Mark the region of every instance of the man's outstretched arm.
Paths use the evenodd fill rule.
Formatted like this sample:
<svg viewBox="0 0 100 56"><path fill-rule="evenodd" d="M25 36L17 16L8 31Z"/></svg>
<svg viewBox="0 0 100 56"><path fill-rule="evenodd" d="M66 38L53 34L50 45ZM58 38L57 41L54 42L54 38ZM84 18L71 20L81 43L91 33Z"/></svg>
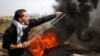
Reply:
<svg viewBox="0 0 100 56"><path fill-rule="evenodd" d="M55 12L57 13L50 15L40 18L36 19L38 20L34 19L31 19L29 23L29 27L31 27L31 28L35 26L37 26L50 20L56 17L61 15L63 13L59 12Z"/></svg>

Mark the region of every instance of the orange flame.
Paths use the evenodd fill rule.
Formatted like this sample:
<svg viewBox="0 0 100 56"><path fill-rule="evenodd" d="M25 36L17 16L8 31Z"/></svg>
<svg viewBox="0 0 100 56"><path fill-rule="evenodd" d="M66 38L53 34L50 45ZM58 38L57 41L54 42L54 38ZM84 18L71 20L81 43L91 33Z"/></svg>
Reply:
<svg viewBox="0 0 100 56"><path fill-rule="evenodd" d="M57 35L56 32L50 31L52 32L48 32L41 36L40 36L36 39L33 38L31 43L31 47L28 49L31 53L33 56L43 56L44 54L44 50L49 49L58 45Z"/></svg>

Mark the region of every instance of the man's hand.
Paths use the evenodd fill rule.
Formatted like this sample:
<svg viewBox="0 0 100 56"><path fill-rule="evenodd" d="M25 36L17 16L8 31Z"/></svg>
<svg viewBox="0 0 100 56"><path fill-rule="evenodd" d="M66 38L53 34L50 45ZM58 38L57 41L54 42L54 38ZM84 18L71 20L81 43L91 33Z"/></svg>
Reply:
<svg viewBox="0 0 100 56"><path fill-rule="evenodd" d="M23 44L19 43L18 45L17 43L17 48L24 48Z"/></svg>
<svg viewBox="0 0 100 56"><path fill-rule="evenodd" d="M55 13L57 17L63 14L61 13L63 12L57 12Z"/></svg>
<svg viewBox="0 0 100 56"><path fill-rule="evenodd" d="M25 42L23 43L23 47L26 48L30 46L30 42L26 41L28 42Z"/></svg>

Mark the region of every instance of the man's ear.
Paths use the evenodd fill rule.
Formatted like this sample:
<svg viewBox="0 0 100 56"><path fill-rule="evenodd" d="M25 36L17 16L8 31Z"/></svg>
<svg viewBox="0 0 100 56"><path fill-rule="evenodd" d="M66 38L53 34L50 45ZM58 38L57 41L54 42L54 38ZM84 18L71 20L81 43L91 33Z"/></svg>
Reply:
<svg viewBox="0 0 100 56"><path fill-rule="evenodd" d="M20 21L18 22L22 22L22 19L21 18L17 19Z"/></svg>

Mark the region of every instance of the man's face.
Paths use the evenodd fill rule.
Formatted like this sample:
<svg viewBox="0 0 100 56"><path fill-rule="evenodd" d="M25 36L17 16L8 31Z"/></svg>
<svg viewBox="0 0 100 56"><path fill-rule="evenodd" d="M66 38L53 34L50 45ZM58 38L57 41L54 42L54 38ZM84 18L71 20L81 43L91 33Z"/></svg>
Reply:
<svg viewBox="0 0 100 56"><path fill-rule="evenodd" d="M23 15L24 16L19 19L22 23L28 23L29 19L29 16L27 12L24 12L22 13Z"/></svg>

